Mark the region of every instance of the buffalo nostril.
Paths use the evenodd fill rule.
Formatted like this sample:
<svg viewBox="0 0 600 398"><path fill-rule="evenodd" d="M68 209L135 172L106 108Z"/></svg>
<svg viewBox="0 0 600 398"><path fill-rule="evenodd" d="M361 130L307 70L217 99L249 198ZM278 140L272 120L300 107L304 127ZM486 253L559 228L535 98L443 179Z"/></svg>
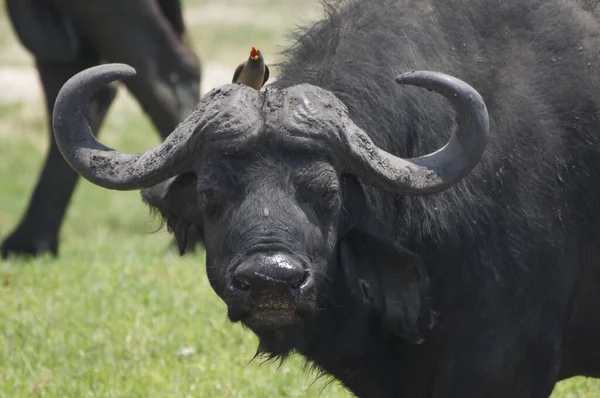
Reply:
<svg viewBox="0 0 600 398"><path fill-rule="evenodd" d="M235 274L232 279L232 283L235 288L244 291L246 291L250 289L250 284L244 281L239 279Z"/></svg>
<svg viewBox="0 0 600 398"><path fill-rule="evenodd" d="M245 261L237 267L233 274L232 283L233 287L240 290L267 290L271 288L285 288L298 289L306 280L310 273L299 263L283 255L268 255L259 254Z"/></svg>
<svg viewBox="0 0 600 398"><path fill-rule="evenodd" d="M309 271L307 270L303 270L305 271L301 274L296 275L295 277L290 280L290 287L294 289L297 289L301 287L304 282L305 282L309 275Z"/></svg>

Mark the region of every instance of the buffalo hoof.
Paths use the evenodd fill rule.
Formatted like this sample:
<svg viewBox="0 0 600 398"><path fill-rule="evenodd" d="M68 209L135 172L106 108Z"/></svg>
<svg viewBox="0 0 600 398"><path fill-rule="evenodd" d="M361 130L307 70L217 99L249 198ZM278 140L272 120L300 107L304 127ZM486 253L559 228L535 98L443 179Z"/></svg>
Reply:
<svg viewBox="0 0 600 398"><path fill-rule="evenodd" d="M2 259L7 259L10 257L30 257L39 256L48 253L48 252L55 256L58 256L58 240L55 238L36 238L28 234L20 233L18 230L5 239L0 248Z"/></svg>

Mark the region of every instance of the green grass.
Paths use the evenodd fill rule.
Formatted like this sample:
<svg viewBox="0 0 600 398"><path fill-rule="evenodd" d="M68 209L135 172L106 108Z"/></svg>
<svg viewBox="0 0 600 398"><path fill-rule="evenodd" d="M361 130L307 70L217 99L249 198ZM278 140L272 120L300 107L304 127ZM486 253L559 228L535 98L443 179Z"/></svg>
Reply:
<svg viewBox="0 0 600 398"><path fill-rule="evenodd" d="M159 223L150 217L137 192L118 192L105 190L82 181L75 192L62 232L61 255L59 259L46 257L28 261L13 260L0 263L0 397L334 397L350 397L336 383L326 386L326 380L315 380L315 374L304 371L302 358L293 357L281 366L251 361L256 349L256 339L252 333L227 321L225 306L212 291L206 278L202 253L181 258L176 254L166 233L155 231ZM201 23L191 23L190 32L195 46L204 60L226 64L243 58L249 46L259 45L269 53L286 41L282 33L286 25L300 22L315 14L307 5L314 5L317 1L245 0L231 1L187 0L190 19L201 17ZM0 237L4 237L16 224L26 205L38 175L48 143L43 102L37 100L14 103L0 103ZM160 139L137 107L113 105L101 137L103 142L124 151L141 151L156 145ZM582 378L576 378L559 384L553 397L600 397L600 382ZM20 64L9 59L18 46L10 35L4 12L0 10L0 66ZM224 21L206 21L206 6L216 15L226 10L232 14ZM192 355L180 356L183 349L191 349ZM255 14L247 14L248 7L255 8ZM27 59L23 52L16 59Z"/></svg>
<svg viewBox="0 0 600 398"><path fill-rule="evenodd" d="M258 360L248 365L256 346L255 336L239 327L230 325L225 318L225 307L210 289L204 273L202 254L182 259L167 248L167 240L162 237L131 236L119 231L105 233L96 231L78 239L74 236L65 249L61 260L40 259L27 263L8 263L0 267L0 359L0 394L7 397L34 396L76 397L93 396L113 397L182 396L283 396L287 397L318 396L323 383L310 387L311 379L299 375L300 363L297 357L278 370L275 364L259 366ZM332 388L328 388L326 396L344 396ZM184 348L192 349L194 353L187 357L179 355ZM117 241L124 242L115 248Z"/></svg>

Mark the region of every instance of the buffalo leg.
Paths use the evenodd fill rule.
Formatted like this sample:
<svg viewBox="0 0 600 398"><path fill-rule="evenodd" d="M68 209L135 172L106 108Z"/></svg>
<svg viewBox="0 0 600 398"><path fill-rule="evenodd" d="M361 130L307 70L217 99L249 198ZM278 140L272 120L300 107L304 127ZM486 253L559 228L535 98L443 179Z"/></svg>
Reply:
<svg viewBox="0 0 600 398"><path fill-rule="evenodd" d="M1 245L2 258L6 258L10 255L38 255L48 252L58 255L58 236L66 210L78 179L78 175L66 162L62 156L55 142L50 127L50 149L45 161L44 166L26 212L20 223L8 238ZM55 63L45 63L38 61L37 66L45 94L47 111L50 126L53 107L58 93L63 84L72 76L82 70L97 64L98 60L95 54L82 53L74 62L69 64ZM97 132L116 94L116 87L108 86L98 91L92 99L89 110L89 119L93 132Z"/></svg>

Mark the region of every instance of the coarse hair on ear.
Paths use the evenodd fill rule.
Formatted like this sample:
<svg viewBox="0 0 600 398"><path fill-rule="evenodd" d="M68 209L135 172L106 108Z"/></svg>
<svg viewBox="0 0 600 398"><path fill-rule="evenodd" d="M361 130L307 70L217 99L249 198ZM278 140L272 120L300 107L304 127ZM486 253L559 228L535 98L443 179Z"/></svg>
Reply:
<svg viewBox="0 0 600 398"><path fill-rule="evenodd" d="M342 269L346 288L358 307L363 310L376 313L382 321L381 328L412 343L422 343L435 323L434 314L430 307L429 281L425 265L419 256L401 245L394 234L390 231L369 211L359 181L345 180L344 205L346 213L341 238L338 243L339 265Z"/></svg>
<svg viewBox="0 0 600 398"><path fill-rule="evenodd" d="M180 254L182 255L186 252L191 251L195 244L203 242L202 230L203 222L202 214L197 205L198 201L196 187L196 177L194 173L189 172L171 178L161 183L146 189L142 190L142 199L152 210L160 215L167 226L168 231L173 234L177 243Z"/></svg>

